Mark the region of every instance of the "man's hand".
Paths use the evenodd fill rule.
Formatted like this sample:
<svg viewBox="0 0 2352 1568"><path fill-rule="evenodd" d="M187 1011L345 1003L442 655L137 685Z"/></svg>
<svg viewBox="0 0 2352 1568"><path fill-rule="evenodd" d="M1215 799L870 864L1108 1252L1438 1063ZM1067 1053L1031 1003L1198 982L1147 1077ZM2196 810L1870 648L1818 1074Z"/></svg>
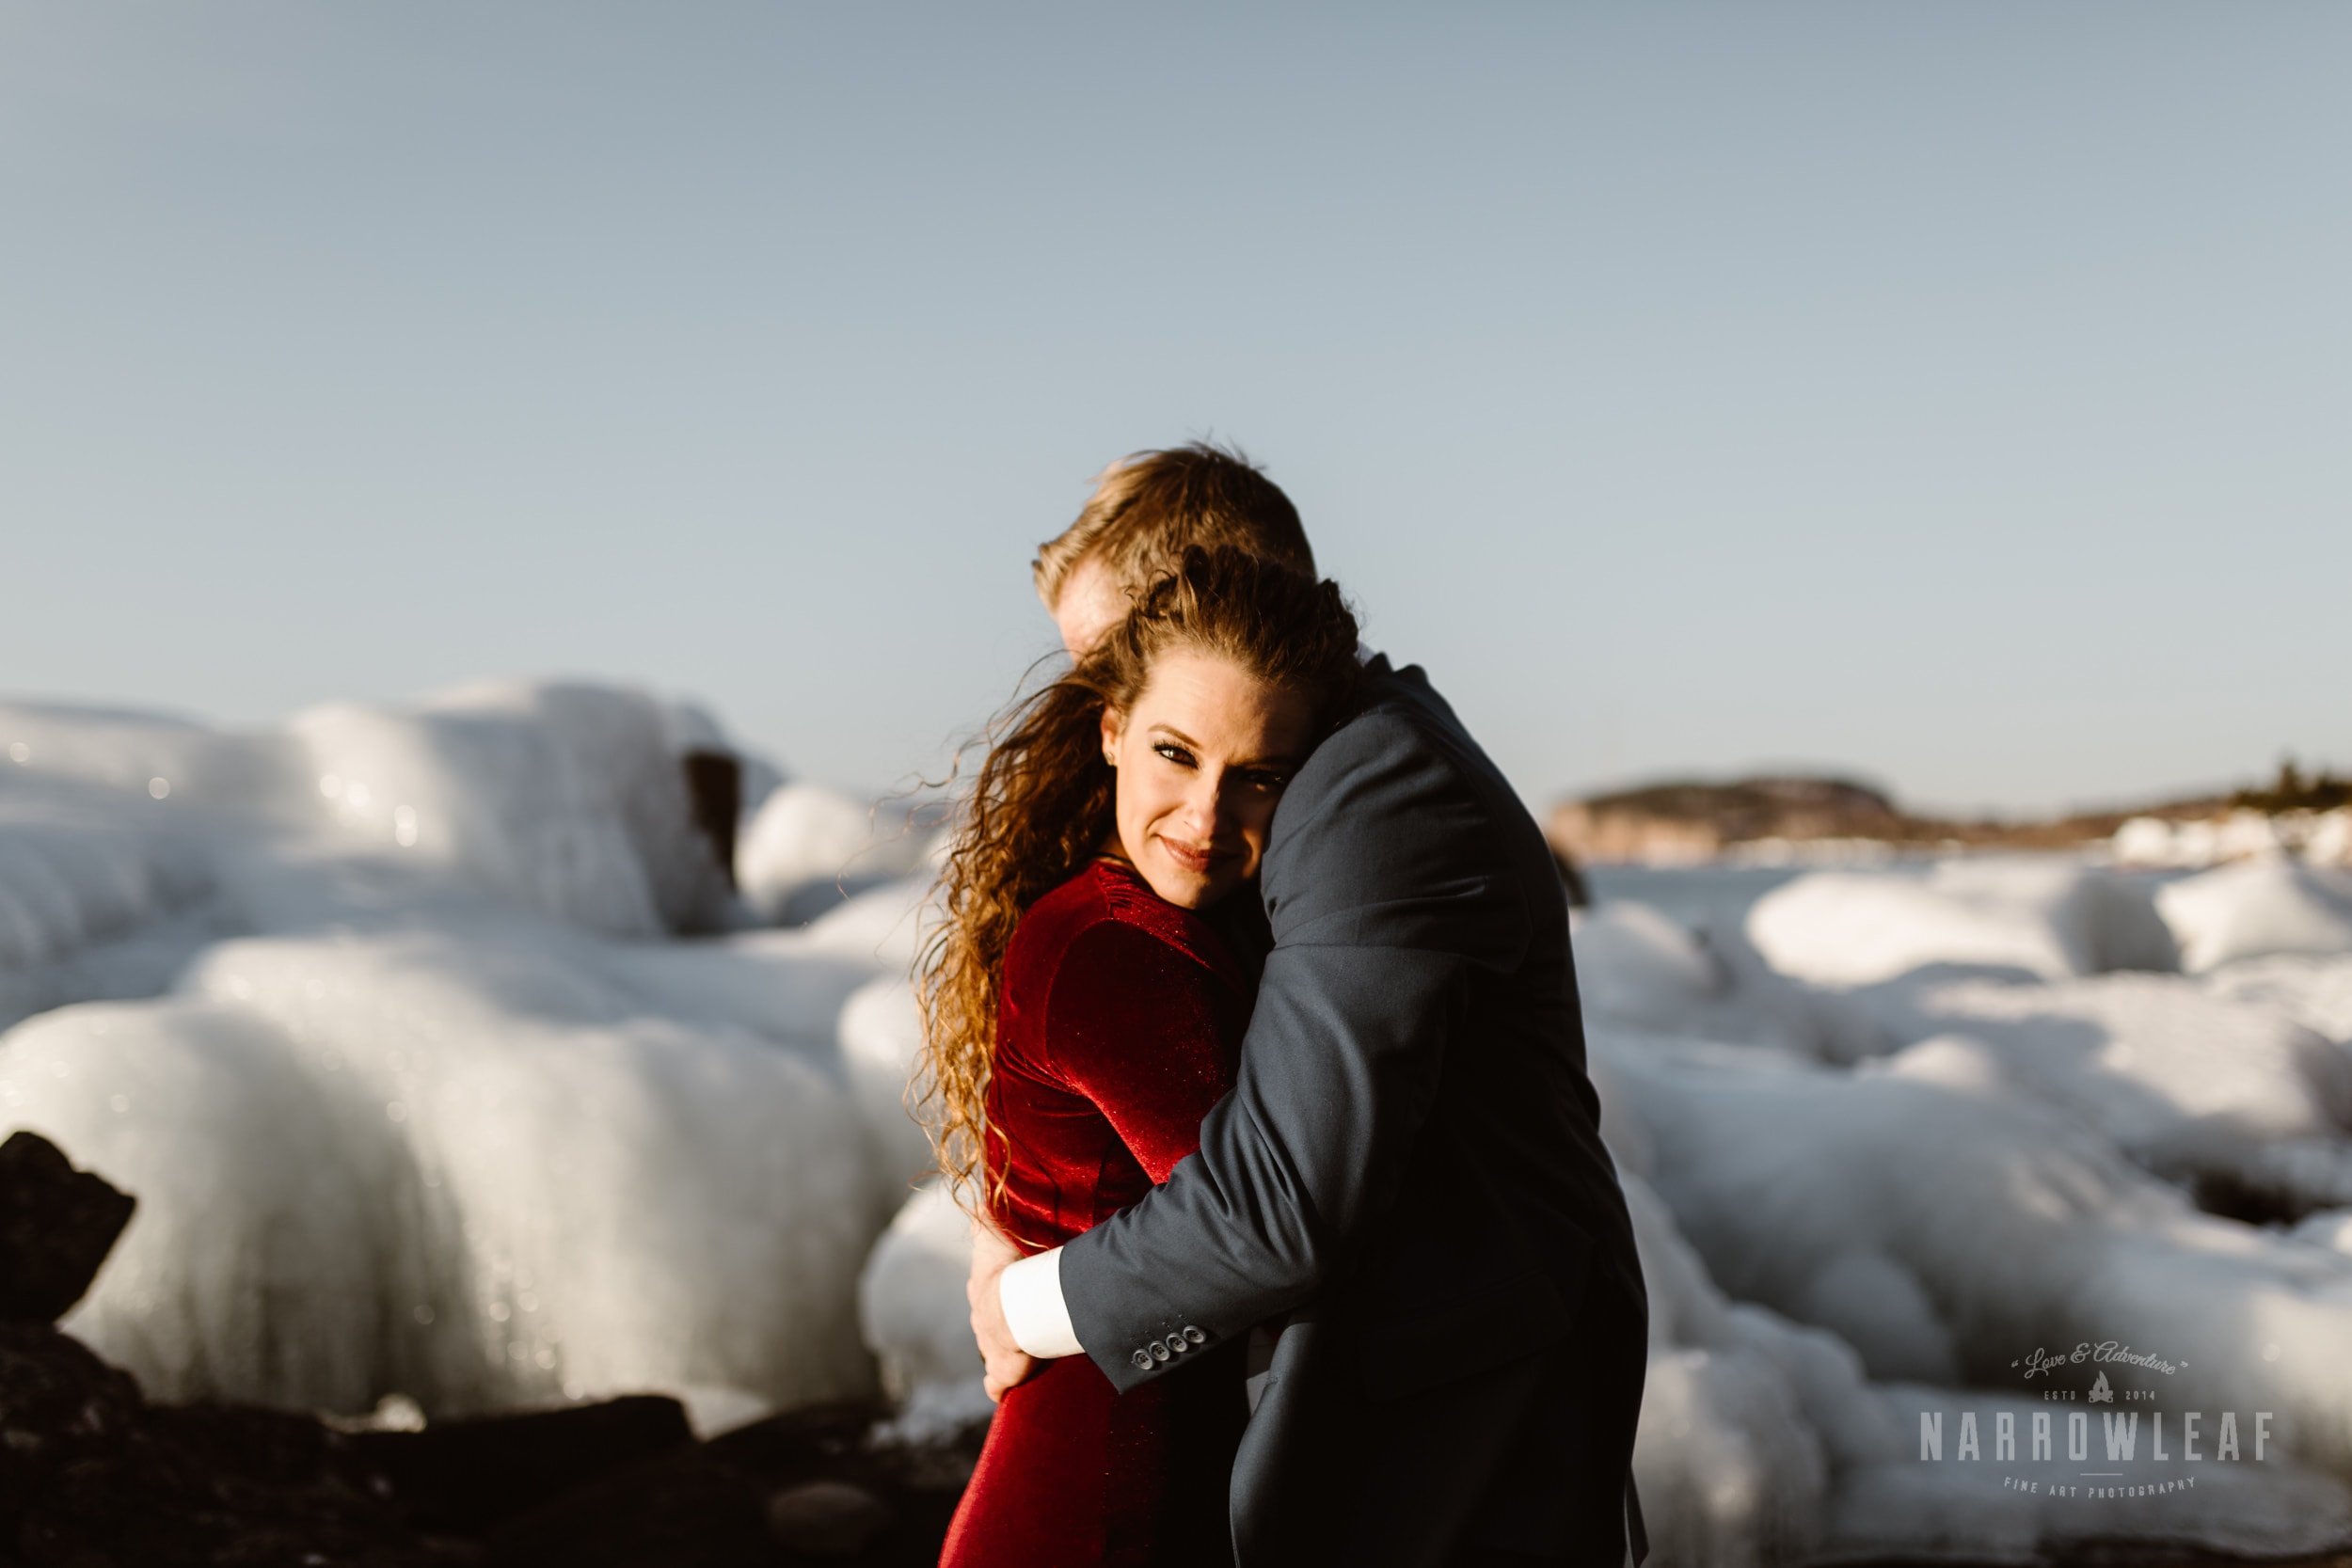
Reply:
<svg viewBox="0 0 2352 1568"><path fill-rule="evenodd" d="M973 1259L966 1288L973 1329L985 1365L984 1387L992 1402L1000 1402L1005 1392L1030 1376L1036 1364L1016 1343L1000 1306L999 1282L1003 1270L1021 1256L1019 1250L984 1221L976 1218L973 1223Z"/></svg>

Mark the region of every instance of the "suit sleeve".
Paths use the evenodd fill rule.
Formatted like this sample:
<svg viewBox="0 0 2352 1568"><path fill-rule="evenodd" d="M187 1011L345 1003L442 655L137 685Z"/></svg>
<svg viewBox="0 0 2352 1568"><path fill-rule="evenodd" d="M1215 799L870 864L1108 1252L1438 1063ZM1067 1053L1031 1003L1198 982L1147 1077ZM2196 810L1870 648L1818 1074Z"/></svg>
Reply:
<svg viewBox="0 0 2352 1568"><path fill-rule="evenodd" d="M1356 720L1320 747L1285 796L1263 876L1276 940L1244 1044L1238 1083L1201 1123L1200 1148L1142 1200L1071 1241L1059 1259L1060 1285L1079 1343L1121 1390L1176 1365L1136 1351L1168 1335L1199 1332L1212 1343L1301 1304L1347 1259L1352 1244L1389 1204L1462 1022L1470 975L1481 967L1514 968L1530 942L1530 919L1482 802L1437 744L1399 715L1376 713Z"/></svg>

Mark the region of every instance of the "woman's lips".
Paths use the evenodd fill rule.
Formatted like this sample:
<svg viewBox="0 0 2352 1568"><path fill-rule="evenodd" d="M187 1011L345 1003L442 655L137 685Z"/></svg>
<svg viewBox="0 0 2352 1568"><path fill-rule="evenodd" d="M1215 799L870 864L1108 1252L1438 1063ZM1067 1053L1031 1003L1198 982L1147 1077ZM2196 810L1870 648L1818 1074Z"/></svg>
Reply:
<svg viewBox="0 0 2352 1568"><path fill-rule="evenodd" d="M1227 857L1213 850L1196 848L1179 844L1163 836L1157 839L1165 852L1181 867L1197 875L1206 875L1216 863Z"/></svg>

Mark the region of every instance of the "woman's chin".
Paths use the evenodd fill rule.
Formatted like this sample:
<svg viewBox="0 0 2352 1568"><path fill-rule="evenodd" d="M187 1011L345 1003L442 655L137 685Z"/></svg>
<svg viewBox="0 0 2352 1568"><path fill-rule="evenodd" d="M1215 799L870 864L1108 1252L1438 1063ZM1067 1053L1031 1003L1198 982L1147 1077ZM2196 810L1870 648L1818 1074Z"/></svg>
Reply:
<svg viewBox="0 0 2352 1568"><path fill-rule="evenodd" d="M1208 877L1190 870L1160 863L1142 866L1146 881L1155 895L1166 902L1189 910L1198 911L1205 909L1232 891L1233 884L1229 879ZM1153 857L1164 862L1166 857Z"/></svg>

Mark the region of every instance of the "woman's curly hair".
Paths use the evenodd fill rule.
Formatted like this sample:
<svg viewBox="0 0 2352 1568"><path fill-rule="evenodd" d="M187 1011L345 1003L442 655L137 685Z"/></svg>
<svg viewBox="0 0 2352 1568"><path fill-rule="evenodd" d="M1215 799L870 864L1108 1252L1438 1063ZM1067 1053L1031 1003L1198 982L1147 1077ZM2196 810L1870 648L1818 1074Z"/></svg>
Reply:
<svg viewBox="0 0 2352 1568"><path fill-rule="evenodd" d="M1104 712L1131 712L1160 657L1180 650L1220 657L1273 687L1297 691L1308 698L1318 740L1356 699L1358 624L1335 582L1316 581L1237 547L1194 548L1138 596L1128 616L1061 678L1010 706L990 728L991 744L960 813L939 883L940 922L923 950L916 979L925 1036L914 1089L942 1172L961 1204L975 1213L998 1195L974 1193L987 1165L985 1098L993 1057L1004 965L1017 924L1031 906L1098 855L1115 831L1115 772L1102 753Z"/></svg>

